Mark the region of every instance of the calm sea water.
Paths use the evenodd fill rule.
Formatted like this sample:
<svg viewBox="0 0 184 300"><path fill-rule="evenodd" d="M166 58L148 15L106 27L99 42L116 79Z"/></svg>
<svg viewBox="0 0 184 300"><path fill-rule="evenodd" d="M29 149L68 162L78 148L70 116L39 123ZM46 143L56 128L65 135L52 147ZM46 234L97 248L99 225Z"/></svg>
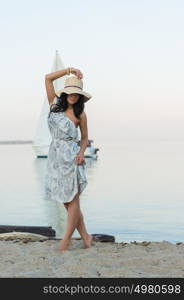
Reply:
<svg viewBox="0 0 184 300"><path fill-rule="evenodd" d="M160 241L164 240L172 242L184 241L184 220L183 216L184 208L184 142L141 142L106 143L94 146L100 148L97 160L86 159L86 173L88 180L88 185L81 195L81 207L89 233L98 233L114 235L117 242L144 241ZM1 182L0 205L0 225L27 225L52 226L56 231L56 237L62 237L66 227L66 211L62 203L43 200L43 185L47 158L36 158L32 145L0 145ZM76 230L72 236L80 236Z"/></svg>

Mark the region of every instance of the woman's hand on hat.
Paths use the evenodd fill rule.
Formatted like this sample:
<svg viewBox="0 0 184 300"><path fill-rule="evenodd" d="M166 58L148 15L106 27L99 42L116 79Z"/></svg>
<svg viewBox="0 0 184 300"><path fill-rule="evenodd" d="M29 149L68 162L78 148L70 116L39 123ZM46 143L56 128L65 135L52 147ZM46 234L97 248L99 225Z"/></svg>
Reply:
<svg viewBox="0 0 184 300"><path fill-rule="evenodd" d="M83 76L82 72L78 69L74 68L70 68L70 72L78 77L78 79L82 79L83 77Z"/></svg>

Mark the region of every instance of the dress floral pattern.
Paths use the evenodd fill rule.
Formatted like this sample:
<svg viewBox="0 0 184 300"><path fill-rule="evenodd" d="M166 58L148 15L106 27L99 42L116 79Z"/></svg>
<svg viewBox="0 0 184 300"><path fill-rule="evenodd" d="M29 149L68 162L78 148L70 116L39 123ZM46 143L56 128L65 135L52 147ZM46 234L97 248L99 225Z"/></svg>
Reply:
<svg viewBox="0 0 184 300"><path fill-rule="evenodd" d="M69 119L65 112L50 112L47 119L48 121L48 126L51 134L52 140L49 149L46 166L46 170L44 184L44 200L55 200L61 203L64 203L72 201L77 192L82 193L88 183L85 171L85 163L78 165L76 161L76 156L80 149L78 145L79 138L78 137L78 129L75 125L73 121Z"/></svg>

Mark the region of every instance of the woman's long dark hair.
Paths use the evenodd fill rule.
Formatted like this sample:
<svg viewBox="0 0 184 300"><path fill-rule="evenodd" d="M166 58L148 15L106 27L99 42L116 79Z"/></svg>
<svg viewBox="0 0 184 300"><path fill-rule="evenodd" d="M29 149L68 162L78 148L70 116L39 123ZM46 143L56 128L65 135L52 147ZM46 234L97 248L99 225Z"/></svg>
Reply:
<svg viewBox="0 0 184 300"><path fill-rule="evenodd" d="M59 112L63 112L68 108L67 95L69 94L63 93L62 93L60 97L56 95L55 95L57 99L56 99L55 103L51 104L50 109L49 116L51 112L55 112L55 113ZM80 115L83 111L85 106L84 101L84 96L79 94L79 98L78 100L73 106L74 113L77 119L80 119Z"/></svg>

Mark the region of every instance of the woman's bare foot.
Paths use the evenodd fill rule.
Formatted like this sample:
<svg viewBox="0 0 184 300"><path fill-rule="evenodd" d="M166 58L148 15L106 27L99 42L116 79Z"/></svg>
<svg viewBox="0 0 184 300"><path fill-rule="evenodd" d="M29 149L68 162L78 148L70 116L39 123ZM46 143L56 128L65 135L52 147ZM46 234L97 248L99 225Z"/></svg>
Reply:
<svg viewBox="0 0 184 300"><path fill-rule="evenodd" d="M91 247L92 243L93 237L90 233L84 241L83 239L84 247L84 248L88 248Z"/></svg>
<svg viewBox="0 0 184 300"><path fill-rule="evenodd" d="M59 245L61 245L59 249L61 252L68 250L69 250L69 248L71 240L69 239L63 239L62 241L61 239L61 244Z"/></svg>

